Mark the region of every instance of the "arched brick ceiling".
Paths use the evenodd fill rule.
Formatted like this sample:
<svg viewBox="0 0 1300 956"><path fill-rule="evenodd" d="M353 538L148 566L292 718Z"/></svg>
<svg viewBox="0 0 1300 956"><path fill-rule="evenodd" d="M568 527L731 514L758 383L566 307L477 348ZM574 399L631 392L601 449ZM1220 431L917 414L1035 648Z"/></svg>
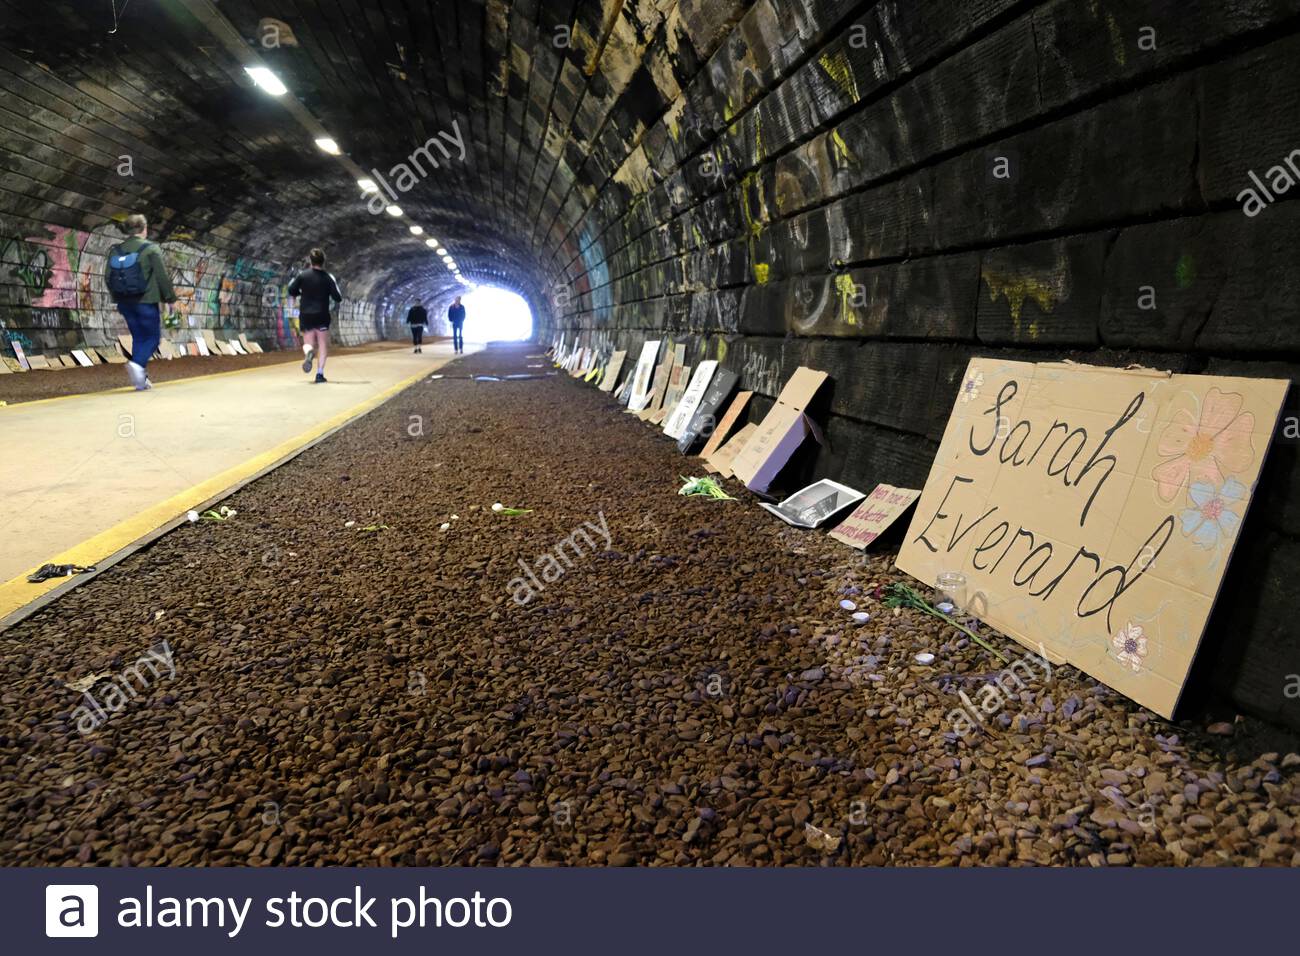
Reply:
<svg viewBox="0 0 1300 956"><path fill-rule="evenodd" d="M629 158L742 11L740 3L662 0L218 0L55 0L38 4L0 0L0 64L8 93L31 105L25 169L5 174L6 199L35 220L88 228L137 208L150 212L160 238L183 235L238 254L291 266L318 242L329 247L332 262L377 297L414 294L436 299L459 287L432 251L406 228L416 222L448 248L467 278L515 287L545 310L540 292L580 256L580 237L595 235L584 221L596 203L614 211L634 194L614 181L628 165L641 177L653 173ZM237 35L246 50L262 58L361 169L386 172L439 132L466 142L465 161L447 161L399 198L405 220L370 214L353 177L338 160L317 150L310 134L279 101L253 86L228 42ZM293 37L270 30L266 17L287 23ZM131 178L117 172L126 155L133 165Z"/></svg>

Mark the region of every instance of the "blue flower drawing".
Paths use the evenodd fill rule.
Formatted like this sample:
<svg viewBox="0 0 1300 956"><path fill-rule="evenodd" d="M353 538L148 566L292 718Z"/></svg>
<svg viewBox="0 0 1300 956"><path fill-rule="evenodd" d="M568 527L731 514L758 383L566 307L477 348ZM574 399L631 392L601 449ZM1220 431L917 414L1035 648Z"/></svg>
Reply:
<svg viewBox="0 0 1300 956"><path fill-rule="evenodd" d="M1247 490L1241 482L1229 478L1217 489L1207 482L1193 482L1189 489L1188 496L1192 506L1181 513L1182 530L1185 535L1190 536L1198 547L1209 549L1217 545L1221 538L1232 538L1241 522L1240 514L1232 508L1247 497Z"/></svg>

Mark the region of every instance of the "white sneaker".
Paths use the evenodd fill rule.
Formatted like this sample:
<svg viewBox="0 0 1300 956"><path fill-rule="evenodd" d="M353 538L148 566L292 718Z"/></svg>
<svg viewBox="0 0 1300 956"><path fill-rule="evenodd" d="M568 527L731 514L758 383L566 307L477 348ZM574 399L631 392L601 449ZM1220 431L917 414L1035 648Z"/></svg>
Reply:
<svg viewBox="0 0 1300 956"><path fill-rule="evenodd" d="M133 361L127 361L127 372L132 385L138 390L142 390L147 380L146 372L144 368Z"/></svg>

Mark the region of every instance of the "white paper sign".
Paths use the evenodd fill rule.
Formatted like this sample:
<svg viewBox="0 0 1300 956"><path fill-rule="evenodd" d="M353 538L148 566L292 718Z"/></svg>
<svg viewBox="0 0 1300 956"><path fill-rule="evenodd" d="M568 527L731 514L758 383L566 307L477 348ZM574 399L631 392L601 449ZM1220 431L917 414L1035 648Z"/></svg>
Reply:
<svg viewBox="0 0 1300 956"><path fill-rule="evenodd" d="M687 388L664 427L665 434L675 440L681 437L682 431L687 427L700 404L717 367L718 362L714 360L707 360L699 363L694 372Z"/></svg>
<svg viewBox="0 0 1300 956"><path fill-rule="evenodd" d="M628 405L629 411L640 411L648 405L651 397L651 379L660 346L660 340L652 340L644 343L631 382L631 395Z"/></svg>

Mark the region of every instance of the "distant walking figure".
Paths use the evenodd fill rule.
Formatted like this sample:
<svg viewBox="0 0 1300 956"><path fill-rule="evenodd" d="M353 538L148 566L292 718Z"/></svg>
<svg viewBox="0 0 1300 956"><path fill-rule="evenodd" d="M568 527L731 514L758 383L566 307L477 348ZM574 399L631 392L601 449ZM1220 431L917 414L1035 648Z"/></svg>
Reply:
<svg viewBox="0 0 1300 956"><path fill-rule="evenodd" d="M342 298L335 278L324 270L325 255L321 249L315 247L310 254L310 268L296 277L289 286L288 293L291 297L301 296L299 315L299 329L303 337L304 361L302 367L304 373L312 372L313 360L317 359L315 383L326 383L324 372L327 357L331 319L330 304L341 302Z"/></svg>
<svg viewBox="0 0 1300 956"><path fill-rule="evenodd" d="M409 310L406 321L411 330L414 349L414 353L421 353L423 335L428 319L427 310L423 307L421 302L417 300L413 307Z"/></svg>
<svg viewBox="0 0 1300 956"><path fill-rule="evenodd" d="M448 311L448 317L452 327L454 349L455 353L463 353L463 325L466 312L465 308L461 303L461 297L457 296Z"/></svg>
<svg viewBox="0 0 1300 956"><path fill-rule="evenodd" d="M127 367L129 379L138 392L152 388L145 369L161 340L161 318L160 303L171 303L177 300L160 246L147 241L148 223L145 216L133 213L126 220L124 225L129 238L111 249L106 261L105 281L119 311L124 317L132 338L131 352Z"/></svg>

